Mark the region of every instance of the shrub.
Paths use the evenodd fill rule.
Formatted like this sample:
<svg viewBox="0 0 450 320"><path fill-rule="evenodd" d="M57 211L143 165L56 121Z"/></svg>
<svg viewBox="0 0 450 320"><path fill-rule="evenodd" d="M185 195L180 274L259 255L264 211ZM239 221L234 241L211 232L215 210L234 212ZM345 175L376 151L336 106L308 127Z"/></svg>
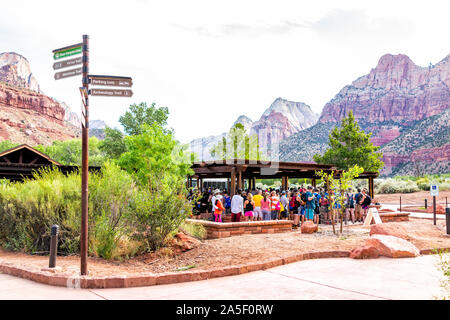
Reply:
<svg viewBox="0 0 450 320"><path fill-rule="evenodd" d="M404 180L398 180L389 178L382 180L375 180L375 193L383 194L400 193L410 193L414 192L419 191L419 189L414 181Z"/></svg>
<svg viewBox="0 0 450 320"><path fill-rule="evenodd" d="M426 191L430 190L430 180L426 177L424 178L420 178L416 180L417 187L421 190L425 190Z"/></svg>
<svg viewBox="0 0 450 320"><path fill-rule="evenodd" d="M177 190L176 186L179 186L178 190L183 190L183 181L172 176L168 175L162 177L155 177L151 184L158 187L154 188L148 186L139 190L135 195L132 209L128 217L128 223L136 230L135 238L143 241L148 249L157 250L165 244L169 234L175 231L188 216L191 211L191 206L183 194L183 193Z"/></svg>
<svg viewBox="0 0 450 320"><path fill-rule="evenodd" d="M26 180L22 183L0 183L0 246L10 250L29 252L48 252L50 240L50 227L56 223L60 228L58 248L58 252L62 254L71 254L79 252L80 227L81 215L81 176L77 171L66 176L56 169L46 169L34 174L34 179ZM115 165L107 163L101 173L90 174L89 181L89 253L110 259L114 254L115 247L118 239L125 231L122 220L130 208L129 203L135 187L132 177Z"/></svg>

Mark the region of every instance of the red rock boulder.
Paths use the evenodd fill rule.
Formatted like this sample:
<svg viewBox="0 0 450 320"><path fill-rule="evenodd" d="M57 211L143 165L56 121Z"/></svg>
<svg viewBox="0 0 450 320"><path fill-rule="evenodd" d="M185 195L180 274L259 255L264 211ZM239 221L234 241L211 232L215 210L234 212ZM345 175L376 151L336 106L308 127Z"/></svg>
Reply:
<svg viewBox="0 0 450 320"><path fill-rule="evenodd" d="M357 259L361 259L378 258L380 254L377 248L373 246L364 246L362 247L356 248L351 250L350 253L350 258Z"/></svg>
<svg viewBox="0 0 450 320"><path fill-rule="evenodd" d="M313 233L318 231L318 225L313 223L312 221L305 221L305 222L301 224L301 233L309 233L307 234Z"/></svg>
<svg viewBox="0 0 450 320"><path fill-rule="evenodd" d="M373 246L379 251L380 255L393 258L410 257L416 257L420 255L419 249L409 242L401 238L396 237L388 235L381 235L377 234L372 236L366 240L365 246Z"/></svg>
<svg viewBox="0 0 450 320"><path fill-rule="evenodd" d="M173 240L172 245L177 252L184 252L192 249L196 247L201 244L201 241L191 236L187 235L182 232L178 232L175 236Z"/></svg>
<svg viewBox="0 0 450 320"><path fill-rule="evenodd" d="M437 203L436 208L436 213L439 214L445 214L445 209L442 205L438 205ZM433 213L433 205L431 204L432 205L427 207L427 211L425 212L429 213Z"/></svg>
<svg viewBox="0 0 450 320"><path fill-rule="evenodd" d="M371 226L370 233L371 236L377 234L384 235L388 235L400 238L407 240L411 240L406 229L401 223L397 222L388 222L390 223L385 223L373 225Z"/></svg>

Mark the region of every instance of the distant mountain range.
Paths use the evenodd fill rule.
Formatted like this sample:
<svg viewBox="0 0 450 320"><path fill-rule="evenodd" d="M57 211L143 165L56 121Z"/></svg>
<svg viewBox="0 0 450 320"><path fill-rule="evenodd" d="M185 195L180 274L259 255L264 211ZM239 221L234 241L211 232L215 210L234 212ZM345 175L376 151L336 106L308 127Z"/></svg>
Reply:
<svg viewBox="0 0 450 320"><path fill-rule="evenodd" d="M419 169L426 173L450 172L450 144L449 106L450 100L450 54L435 65L421 67L414 64L408 56L401 54L397 55L387 54L380 58L378 64L366 75L360 77L345 87L330 101L324 107L319 118L309 113L310 107L302 103L292 102L278 98L263 114L260 120L252 124L249 132L258 132L260 145L271 146L277 142L278 155L271 154L272 158L282 161L312 161L313 155L317 153L323 154L328 146L328 136L332 128L340 123L341 119L351 110L362 129L367 132L372 132L371 141L382 149L385 165L382 175L410 174ZM204 149L217 140L213 135L205 140L198 139L191 142L191 147L202 140ZM296 115L299 111L304 117Z"/></svg>
<svg viewBox="0 0 450 320"><path fill-rule="evenodd" d="M263 113L258 121L253 122L250 118L244 115L239 116L230 128L234 126L238 123L241 123L250 135L257 135L261 151L269 155L272 150L272 147L293 134L305 129L315 124L320 116L313 112L309 106L301 102L295 102L280 98L277 98ZM213 159L209 150L227 135L226 132L219 135L192 140L190 144L190 149L198 154L199 158L205 161Z"/></svg>
<svg viewBox="0 0 450 320"><path fill-rule="evenodd" d="M378 64L367 74L360 77L340 90L333 99L326 103L320 115L314 113L307 104L278 98L267 108L262 110L261 116L256 122L243 114L232 124L241 123L249 134L257 134L262 149L273 159L284 161L311 161L314 154L326 152L329 131L351 110L363 131L372 132L372 142L381 147L385 164L382 175L412 174L418 170L427 173L450 172L450 144L449 106L450 98L450 54L435 65L424 67L415 65L408 56L387 54L380 58ZM47 96L42 92L26 58L17 53L9 52L0 54L0 139L7 139L17 143L40 144L50 144L55 140L64 140L80 137L80 119L67 104ZM225 132L221 134L193 140L190 144L190 149L198 154L201 160L211 160L210 149L226 136ZM99 120L90 121L91 134L100 138L104 137L105 122Z"/></svg>

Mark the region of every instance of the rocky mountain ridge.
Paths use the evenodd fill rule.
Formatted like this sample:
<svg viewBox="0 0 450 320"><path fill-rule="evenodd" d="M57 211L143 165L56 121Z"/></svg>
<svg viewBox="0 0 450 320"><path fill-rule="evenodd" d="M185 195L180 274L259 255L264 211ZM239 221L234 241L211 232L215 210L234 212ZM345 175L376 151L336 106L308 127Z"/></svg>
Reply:
<svg viewBox="0 0 450 320"><path fill-rule="evenodd" d="M281 141L294 133L309 127L316 123L319 116L313 112L309 106L301 102L295 102L280 98L277 98L263 113L258 121L253 122L251 119L244 115L239 116L237 120L234 122L232 127L238 123L242 124L248 134L252 135L256 134L263 153L270 154L273 146L278 145ZM210 149L225 137L227 136L227 132L222 134L196 139L190 142L190 150L198 154L199 160L212 160L213 158L210 154Z"/></svg>
<svg viewBox="0 0 450 320"><path fill-rule="evenodd" d="M385 164L382 175L403 174L413 174L413 167L422 166L427 173L449 172L450 154L449 150L450 128L448 117L450 98L450 54L435 65L427 67L416 66L406 55L394 55L388 54L381 57L377 66L364 76L360 77L345 87L329 102L325 105L317 124L290 136L279 145L280 160L289 161L311 161L313 154L326 152L329 131L351 110L362 129L367 132L372 132L371 142L380 147L384 155L383 160ZM427 144L417 144L418 141L427 141ZM436 164L432 165L433 160Z"/></svg>

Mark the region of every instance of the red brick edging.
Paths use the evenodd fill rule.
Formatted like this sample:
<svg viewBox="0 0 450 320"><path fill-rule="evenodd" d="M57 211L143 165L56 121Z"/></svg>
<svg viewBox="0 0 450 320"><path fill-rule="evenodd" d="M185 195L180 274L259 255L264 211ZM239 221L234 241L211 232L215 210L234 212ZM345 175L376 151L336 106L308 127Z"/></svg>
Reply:
<svg viewBox="0 0 450 320"><path fill-rule="evenodd" d="M25 269L13 266L11 263L0 263L0 272L49 285L60 286L74 288L88 288L92 289L107 288L115 288L138 287L194 281L205 280L213 278L237 275L255 271L263 270L282 265L309 259L328 258L349 257L349 251L324 251L299 254L282 258L271 259L265 262L224 267L220 269L208 270L199 270L180 272L175 272L130 276L120 276L98 277L94 278L87 276L75 276L54 274L50 272ZM434 253L432 249L427 249L419 251L422 255ZM442 248L438 250L450 250L450 248Z"/></svg>

